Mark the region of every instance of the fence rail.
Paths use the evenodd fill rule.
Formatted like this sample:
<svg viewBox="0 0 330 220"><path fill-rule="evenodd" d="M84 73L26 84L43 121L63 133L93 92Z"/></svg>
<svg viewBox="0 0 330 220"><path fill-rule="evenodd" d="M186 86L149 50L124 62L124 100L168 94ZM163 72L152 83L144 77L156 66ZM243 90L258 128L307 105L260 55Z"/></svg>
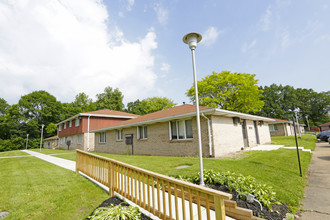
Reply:
<svg viewBox="0 0 330 220"><path fill-rule="evenodd" d="M109 193L112 197L115 192L130 200L141 207L158 217L162 219L194 219L194 215L201 219L225 219L225 215L239 219L259 219L252 215L252 211L250 210L237 207L236 202L229 200L233 195L175 179L170 177L132 166L128 164L79 150L77 150L76 172L80 171L101 183L109 187Z"/></svg>

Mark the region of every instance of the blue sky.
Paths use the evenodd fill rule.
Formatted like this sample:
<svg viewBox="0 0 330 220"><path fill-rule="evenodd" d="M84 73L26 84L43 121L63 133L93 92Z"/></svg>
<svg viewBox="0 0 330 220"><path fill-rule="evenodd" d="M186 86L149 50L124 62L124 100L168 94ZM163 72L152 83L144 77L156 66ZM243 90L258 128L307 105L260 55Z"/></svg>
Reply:
<svg viewBox="0 0 330 220"><path fill-rule="evenodd" d="M237 72L255 74L261 86L269 85L273 83L293 86L297 88L311 88L318 92L329 90L330 76L330 3L326 1L281 1L242 0L232 1L181 1L177 0L157 1L139 1L129 0L113 1L107 0L101 1L93 0L69 1L33 0L22 3L10 2L0 3L0 59L0 96L12 104L17 102L20 96L36 90L46 90L63 102L71 102L77 93L84 92L94 99L96 94L101 92L107 86L119 88L123 93L127 102L154 96L168 97L178 103L189 102L184 92L193 84L191 54L187 45L182 42L182 37L189 32L198 32L204 35L196 50L196 60L198 80L215 71L219 72L226 70Z"/></svg>

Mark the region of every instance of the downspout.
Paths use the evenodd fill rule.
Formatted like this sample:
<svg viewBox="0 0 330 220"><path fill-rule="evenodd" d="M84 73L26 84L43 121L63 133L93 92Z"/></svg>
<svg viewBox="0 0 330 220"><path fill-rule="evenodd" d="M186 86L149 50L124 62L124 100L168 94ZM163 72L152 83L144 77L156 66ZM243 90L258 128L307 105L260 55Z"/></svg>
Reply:
<svg viewBox="0 0 330 220"><path fill-rule="evenodd" d="M60 142L59 131L59 127L58 125L57 132L57 144L59 150L60 148ZM55 147L55 149L56 149L56 148Z"/></svg>
<svg viewBox="0 0 330 220"><path fill-rule="evenodd" d="M87 134L88 136L87 140L88 138L87 143L87 151L90 151L89 145L90 139L90 133L89 135L90 131L90 119L91 115L88 115L88 134Z"/></svg>
<svg viewBox="0 0 330 220"><path fill-rule="evenodd" d="M287 127L285 123L283 123L284 133L285 131L285 136L288 136L287 131Z"/></svg>
<svg viewBox="0 0 330 220"><path fill-rule="evenodd" d="M212 139L211 130L210 119L205 116L203 112L201 115L201 116L205 118L206 119L207 119L208 126L208 130L209 144L209 157L212 157Z"/></svg>

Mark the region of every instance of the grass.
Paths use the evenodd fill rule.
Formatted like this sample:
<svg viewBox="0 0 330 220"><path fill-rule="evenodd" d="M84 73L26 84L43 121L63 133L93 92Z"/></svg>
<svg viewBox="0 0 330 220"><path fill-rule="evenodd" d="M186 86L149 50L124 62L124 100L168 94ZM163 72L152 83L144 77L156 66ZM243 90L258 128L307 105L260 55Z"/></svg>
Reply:
<svg viewBox="0 0 330 220"><path fill-rule="evenodd" d="M316 136L312 135L302 135L301 134L302 138L298 138L298 135L297 138L298 146L301 146L305 148L306 149L311 149L313 152L315 148ZM294 136L280 136L276 137L272 137L272 144L278 144L288 146L296 146L296 144Z"/></svg>
<svg viewBox="0 0 330 220"><path fill-rule="evenodd" d="M108 198L108 193L104 191L83 177L72 172L56 166L34 157L19 157L21 158L0 159L0 212L7 211L10 213L5 219L15 219L84 219L104 200ZM14 151L7 154L14 155L18 153Z"/></svg>
<svg viewBox="0 0 330 220"><path fill-rule="evenodd" d="M73 150L69 150L71 151L66 150L56 149L57 150L49 149L41 148L41 153L39 148L35 149L30 149L28 150L34 151L39 153L48 154L46 155L54 154L60 154L64 153L66 154L70 153L74 153L77 151ZM53 155L55 156L57 155Z"/></svg>
<svg viewBox="0 0 330 220"><path fill-rule="evenodd" d="M19 150L14 150L16 151L10 151L0 152L0 157L16 156L25 156L30 155L26 153Z"/></svg>

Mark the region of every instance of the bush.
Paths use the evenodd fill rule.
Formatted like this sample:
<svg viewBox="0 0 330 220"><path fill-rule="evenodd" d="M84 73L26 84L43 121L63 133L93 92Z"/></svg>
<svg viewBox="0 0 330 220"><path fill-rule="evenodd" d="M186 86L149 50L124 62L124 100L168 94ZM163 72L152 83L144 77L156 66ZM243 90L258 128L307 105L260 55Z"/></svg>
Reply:
<svg viewBox="0 0 330 220"><path fill-rule="evenodd" d="M90 216L90 219L93 220L137 220L141 219L141 213L140 213L138 208L136 207L128 206L124 206L111 204L109 207L101 207L95 210L94 214Z"/></svg>
<svg viewBox="0 0 330 220"><path fill-rule="evenodd" d="M238 192L240 194L244 194L248 195L249 193L255 196L255 198L262 203L262 204L270 209L276 200L276 194L271 187L264 184L257 183L254 177L248 176L247 177L237 173L226 171L228 172L216 172L212 170L204 170L204 183L212 185L225 185L231 192L234 191ZM189 181L196 183L200 183L200 173L199 173L191 178L180 176L179 175L178 179Z"/></svg>

